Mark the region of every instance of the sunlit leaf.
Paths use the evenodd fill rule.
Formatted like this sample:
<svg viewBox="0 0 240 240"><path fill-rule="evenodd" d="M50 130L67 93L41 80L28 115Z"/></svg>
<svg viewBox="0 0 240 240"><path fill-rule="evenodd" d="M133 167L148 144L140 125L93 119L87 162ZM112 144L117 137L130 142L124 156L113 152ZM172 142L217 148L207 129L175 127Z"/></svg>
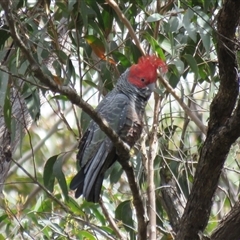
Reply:
<svg viewBox="0 0 240 240"><path fill-rule="evenodd" d="M205 30L201 30L199 33L201 37L204 47L207 53L209 53L210 49L211 41L211 35L206 32Z"/></svg>
<svg viewBox="0 0 240 240"><path fill-rule="evenodd" d="M158 42L160 47L170 54L172 55L173 51L172 49L171 42L170 43L169 39L166 38L166 36L160 34L159 37Z"/></svg>
<svg viewBox="0 0 240 240"><path fill-rule="evenodd" d="M147 22L150 22L148 23L158 21L164 18L164 16L163 16L158 13L155 13L151 15L147 18Z"/></svg>
<svg viewBox="0 0 240 240"><path fill-rule="evenodd" d="M116 64L114 60L109 57L106 57L105 54L105 47L102 41L96 37L92 35L89 35L85 37L86 40L88 44L89 44L96 55L103 60L105 60L109 62L109 63Z"/></svg>
<svg viewBox="0 0 240 240"><path fill-rule="evenodd" d="M159 42L155 40L152 36L149 35L151 34L145 33L145 35L144 35L151 45L152 49L153 47L154 52L156 52L161 59L165 61L166 59L165 55L162 49L159 44Z"/></svg>
<svg viewBox="0 0 240 240"><path fill-rule="evenodd" d="M192 10L191 9L187 9L187 10L183 18L183 24L185 28L186 29L189 36L195 43L197 39L196 25L195 27L195 24L190 20L193 18L194 14Z"/></svg>
<svg viewBox="0 0 240 240"><path fill-rule="evenodd" d="M174 62L175 65L180 75L181 74L184 72L184 64L180 59L176 59Z"/></svg>
<svg viewBox="0 0 240 240"><path fill-rule="evenodd" d="M82 210L79 205L73 198L69 197L68 200L69 201L66 201L67 206L71 209L71 211L75 213L77 215L81 215L83 216L85 214Z"/></svg>
<svg viewBox="0 0 240 240"><path fill-rule="evenodd" d="M89 232L84 230L80 230L82 231L79 231L77 235L82 238L83 236L84 238L85 239L92 240L96 240L96 238Z"/></svg>

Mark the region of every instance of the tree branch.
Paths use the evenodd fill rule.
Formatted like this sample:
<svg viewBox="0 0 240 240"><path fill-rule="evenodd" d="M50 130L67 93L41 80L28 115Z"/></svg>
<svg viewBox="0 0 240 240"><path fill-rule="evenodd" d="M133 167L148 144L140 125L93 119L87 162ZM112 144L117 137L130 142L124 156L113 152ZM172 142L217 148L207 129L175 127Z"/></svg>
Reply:
<svg viewBox="0 0 240 240"><path fill-rule="evenodd" d="M106 1L114 10L117 14L119 18L127 28L129 32L129 33L137 46L141 52L143 56L144 54L145 56L145 52L140 43L137 37L133 28L132 27L132 26L128 20L124 15L120 9L117 3L113 0L106 0Z"/></svg>
<svg viewBox="0 0 240 240"><path fill-rule="evenodd" d="M101 207L104 214L104 215L108 221L111 227L114 231L120 240L123 240L127 238L123 236L120 230L114 220L110 215L107 208L104 205L102 201L102 199L100 199L99 203Z"/></svg>
<svg viewBox="0 0 240 240"><path fill-rule="evenodd" d="M149 150L147 156L148 165L147 172L147 180L148 186L147 190L148 198L148 205L147 207L149 220L148 229L148 233L149 239L155 239L157 238L156 225L156 196L155 192L154 175L155 171L154 170L154 162L157 154L158 144L158 140L157 136L158 132L158 126L159 120L161 99L159 95L156 93L154 93L154 97L155 101L154 107L153 122L151 131L149 135Z"/></svg>
<svg viewBox="0 0 240 240"><path fill-rule="evenodd" d="M220 223L216 229L214 231L211 236L211 240L228 239L235 240L239 240L240 232L240 227L239 229L240 223L240 202L237 202L231 210Z"/></svg>
<svg viewBox="0 0 240 240"><path fill-rule="evenodd" d="M240 14L240 2L236 1L226 0L218 16L218 55L220 71L220 84L219 91L215 97L211 105L210 112L209 126L206 140L202 148L194 179L192 190L190 195L182 218L179 225L179 230L175 240L186 240L199 239L199 235L206 227L209 217L214 193L217 187L219 177L231 145L237 138L240 134L240 103L232 117L231 117L236 101L239 87L237 80L237 65L235 51L235 44L234 40L236 28L239 22Z"/></svg>
<svg viewBox="0 0 240 240"><path fill-rule="evenodd" d="M122 141L115 131L110 128L107 121L103 118L88 104L79 97L75 90L65 86L61 86L57 84L48 76L44 74L39 65L33 57L28 49L25 44L28 40L24 38L21 39L16 28L13 18L9 1L1 0L0 3L5 12L9 27L12 38L19 47L28 61L31 65L31 70L36 78L44 84L49 87L50 90L56 93L59 93L66 96L72 103L80 107L85 112L98 124L100 128L111 140L115 146L119 154L120 162L123 168L127 175L130 187L133 194L133 201L136 211L138 222L138 228L139 240L146 240L146 222L144 217L145 213L138 186L135 180L134 174L133 170L128 161L130 157L129 150L129 146Z"/></svg>

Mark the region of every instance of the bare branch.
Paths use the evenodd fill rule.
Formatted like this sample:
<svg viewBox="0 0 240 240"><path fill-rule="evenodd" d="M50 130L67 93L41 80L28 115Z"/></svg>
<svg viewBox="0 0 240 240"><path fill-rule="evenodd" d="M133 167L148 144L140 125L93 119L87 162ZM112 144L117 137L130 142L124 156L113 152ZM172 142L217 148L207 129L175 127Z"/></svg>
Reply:
<svg viewBox="0 0 240 240"><path fill-rule="evenodd" d="M148 164L147 173L147 178L148 186L147 190L148 196L148 205L147 207L149 220L148 229L148 234L150 239L156 239L157 234L156 229L156 197L155 192L154 175L155 171L154 170L154 161L156 157L157 153L158 145L158 140L157 136L158 132L158 126L160 111L160 106L161 100L158 94L154 93L155 102L154 109L154 115L152 127L149 137L149 151L147 155Z"/></svg>
<svg viewBox="0 0 240 240"><path fill-rule="evenodd" d="M127 238L123 236L120 230L114 220L110 215L108 211L104 205L102 201L102 199L100 199L99 203L101 207L104 214L104 215L108 221L111 227L114 231L120 240L123 240Z"/></svg>

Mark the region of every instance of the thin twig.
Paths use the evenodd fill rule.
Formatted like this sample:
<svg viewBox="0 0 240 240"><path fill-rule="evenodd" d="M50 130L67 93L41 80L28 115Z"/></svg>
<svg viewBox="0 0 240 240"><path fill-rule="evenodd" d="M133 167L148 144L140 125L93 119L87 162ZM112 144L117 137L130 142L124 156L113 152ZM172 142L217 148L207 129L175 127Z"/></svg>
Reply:
<svg viewBox="0 0 240 240"><path fill-rule="evenodd" d="M120 9L117 3L113 0L106 0L106 1L114 10L120 19L127 28L129 32L129 33L133 39L135 43L143 55L145 55L145 51L142 47L137 37L133 28L132 27L132 26L128 20L124 15Z"/></svg>
<svg viewBox="0 0 240 240"><path fill-rule="evenodd" d="M147 156L148 160L148 170L147 174L148 188L148 215L149 219L148 230L149 239L156 239L156 198L155 194L154 173L154 161L156 157L158 146L158 141L157 137L158 129L158 124L160 112L159 110L160 108L161 100L158 94L154 93L155 102L154 109L154 114L152 127L150 135L149 144L149 152Z"/></svg>
<svg viewBox="0 0 240 240"><path fill-rule="evenodd" d="M102 199L99 200L99 205L100 205L104 214L104 215L108 221L111 227L114 231L120 240L123 240L127 238L123 236L120 230L114 220L111 216L108 211L104 205L102 201Z"/></svg>
<svg viewBox="0 0 240 240"><path fill-rule="evenodd" d="M177 94L175 91L167 81L160 75L162 74L158 74L159 79L162 84L166 89L175 99L186 113L191 119L199 128L206 136L207 133L207 128L201 121L197 116L183 101Z"/></svg>

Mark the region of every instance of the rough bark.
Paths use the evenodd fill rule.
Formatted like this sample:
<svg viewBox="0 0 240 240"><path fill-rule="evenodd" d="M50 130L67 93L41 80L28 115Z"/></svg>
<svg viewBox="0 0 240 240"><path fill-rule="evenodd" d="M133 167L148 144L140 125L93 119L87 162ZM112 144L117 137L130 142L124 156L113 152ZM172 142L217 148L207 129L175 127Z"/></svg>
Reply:
<svg viewBox="0 0 240 240"><path fill-rule="evenodd" d="M179 223L182 216L185 204L181 201L181 197L177 190L177 186L175 181L173 178L169 178L169 175L167 175L168 169L167 170L165 166L164 168L160 170L161 184L162 185L161 192L162 196L161 196L160 200L163 206L167 213L169 220L171 226L174 232L178 232Z"/></svg>
<svg viewBox="0 0 240 240"><path fill-rule="evenodd" d="M175 240L191 240L200 239L200 235L207 225L211 209L213 196L216 189L221 171L232 143L240 136L240 104L239 102L233 115L232 115L237 99L239 91L239 87L237 79L237 65L235 51L235 36L236 28L239 22L240 12L240 1L227 0L219 13L218 20L218 29L217 27L218 40L217 51L219 62L220 85L219 90L212 103L210 109L210 116L207 137L201 151L199 162L197 167L192 189L182 218L179 225L179 230Z"/></svg>
<svg viewBox="0 0 240 240"><path fill-rule="evenodd" d="M10 133L4 119L3 109L0 106L0 193L3 189L3 183L5 182L11 163L12 152L14 152L26 130L30 127L32 123L32 119L29 113L26 105L24 99L20 96L19 92L14 89L11 89L10 100L12 104L12 117L15 122L15 128L14 133Z"/></svg>
<svg viewBox="0 0 240 240"><path fill-rule="evenodd" d="M240 232L240 227L239 229L240 223L240 202L239 202L235 204L235 205L231 210L220 223L211 236L211 240L228 239L235 240L239 240Z"/></svg>

